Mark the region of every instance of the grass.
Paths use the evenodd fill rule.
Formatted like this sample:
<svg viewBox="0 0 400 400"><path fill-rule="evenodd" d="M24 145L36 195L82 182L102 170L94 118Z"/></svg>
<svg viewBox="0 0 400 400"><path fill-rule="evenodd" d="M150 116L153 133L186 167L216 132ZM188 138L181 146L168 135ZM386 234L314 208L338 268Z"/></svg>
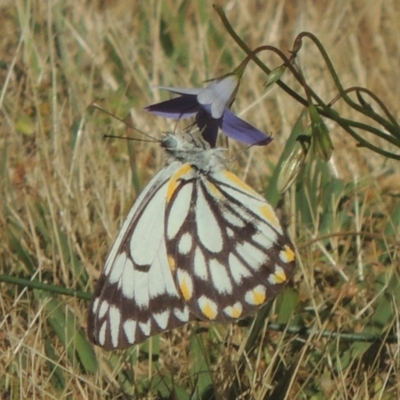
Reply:
<svg viewBox="0 0 400 400"><path fill-rule="evenodd" d="M303 108L276 86L264 94L265 75L252 63L246 71L234 109L254 125L275 135L269 147L246 149L230 142L230 168L280 208L299 253L296 276L284 292L257 316L235 325L192 324L158 336L128 351L107 353L91 345L85 335L87 301L118 229L138 193L163 164L163 152L154 144L103 139L104 134L125 135L127 129L118 121L87 107L94 102L122 119L131 113L134 126L157 137L176 126L141 111L144 106L166 98L164 93L151 89L152 85L188 87L201 85L204 80L229 72L243 60L244 54L226 32L210 1L186 2L106 2L47 2L20 0L1 4L0 15L4 30L1 39L0 150L0 260L2 279L0 297L0 397L6 399L216 398L269 399L395 399L400 398L398 329L399 319L399 164L361 147L339 127L327 119L335 149L330 163L309 159L295 185L280 199L276 192L275 178L280 156ZM391 1L377 2L307 2L225 2L224 7L232 26L251 48L268 43L287 52L299 31L310 30L321 40L345 86L364 85L382 99L393 114L398 111L399 10ZM323 99L329 100L337 94L322 60L309 41L304 41L299 58L308 83ZM334 109L350 119L356 114L342 101ZM266 53L259 57L272 68L280 64L276 56ZM393 145L367 135L374 145L393 152ZM283 80L298 88L288 73ZM63 295L54 293L59 287L68 291Z"/></svg>

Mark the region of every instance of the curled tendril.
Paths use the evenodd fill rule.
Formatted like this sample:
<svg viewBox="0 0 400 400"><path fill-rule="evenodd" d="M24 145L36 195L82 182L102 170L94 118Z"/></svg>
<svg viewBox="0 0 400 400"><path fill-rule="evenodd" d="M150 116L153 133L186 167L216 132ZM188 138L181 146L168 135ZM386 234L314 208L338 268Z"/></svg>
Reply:
<svg viewBox="0 0 400 400"><path fill-rule="evenodd" d="M295 38L289 59L280 49L268 45L260 46L253 50L239 37L230 24L221 6L213 5L216 11L229 35L246 54L265 74L269 75L273 69L264 64L256 55L262 51L272 51L280 58L284 65L301 85L305 93L305 97L300 94L280 80L274 82L289 95L305 107L314 107L318 114L335 122L340 126L358 142L358 146L367 148L376 153L391 159L400 160L400 155L383 149L371 143L363 133L371 133L400 149L400 126L382 100L370 90L360 87L352 87L345 89L342 84L325 49L316 36L309 32L302 32ZM307 83L300 68L295 61L297 55L301 50L304 39L311 40L318 49L338 92L331 101L326 103L317 95ZM363 116L380 125L380 129L367 123L363 123L353 119L344 118L331 107L341 100L345 101L347 105ZM374 103L378 105L384 116L375 111L374 107L366 101L363 95L368 96ZM351 92L357 96L356 102L350 96Z"/></svg>

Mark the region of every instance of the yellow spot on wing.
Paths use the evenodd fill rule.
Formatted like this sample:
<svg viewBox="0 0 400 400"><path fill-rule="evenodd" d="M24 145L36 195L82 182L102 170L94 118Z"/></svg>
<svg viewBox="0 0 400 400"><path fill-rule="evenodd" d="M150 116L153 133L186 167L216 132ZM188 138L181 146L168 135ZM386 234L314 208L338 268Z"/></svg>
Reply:
<svg viewBox="0 0 400 400"><path fill-rule="evenodd" d="M228 180L229 180L241 188L242 190L258 197L260 197L260 195L244 182L238 177L234 174L227 170L223 172L223 173Z"/></svg>
<svg viewBox="0 0 400 400"><path fill-rule="evenodd" d="M280 224L278 219L275 213L272 208L267 204L265 204L260 207L260 212L268 222L272 225L277 228L280 228Z"/></svg>
<svg viewBox="0 0 400 400"><path fill-rule="evenodd" d="M191 297L192 294L186 281L184 279L180 284L180 289L183 296L186 301L188 301Z"/></svg>
<svg viewBox="0 0 400 400"><path fill-rule="evenodd" d="M175 260L172 256L168 255L168 262L171 272L175 272L176 268L176 265Z"/></svg>
<svg viewBox="0 0 400 400"><path fill-rule="evenodd" d="M224 308L224 310L225 314L232 318L238 319L241 315L243 310L242 305L240 302L237 302L232 305L233 306L228 306Z"/></svg>
<svg viewBox="0 0 400 400"><path fill-rule="evenodd" d="M189 164L185 164L175 172L170 179L170 180L167 191L167 201L169 202L178 186L180 178L183 176L187 174L192 170L192 166Z"/></svg>
<svg viewBox="0 0 400 400"><path fill-rule="evenodd" d="M259 305L265 302L266 296L264 291L261 292L261 291L254 290L253 293L254 300L254 304Z"/></svg>
<svg viewBox="0 0 400 400"><path fill-rule="evenodd" d="M178 272L178 276L179 286L183 297L187 302L193 295L193 285L190 277L187 272L180 270Z"/></svg>
<svg viewBox="0 0 400 400"><path fill-rule="evenodd" d="M222 195L220 191L214 184L209 181L206 181L206 184L207 188L212 195L217 198L222 198Z"/></svg>
<svg viewBox="0 0 400 400"><path fill-rule="evenodd" d="M281 251L280 256L281 260L287 263L291 262L295 260L295 254L293 250L288 246L286 245L284 249Z"/></svg>
<svg viewBox="0 0 400 400"><path fill-rule="evenodd" d="M263 304L266 300L266 294L265 287L262 285L258 285L253 289L248 291L245 296L245 301L249 304L255 305L259 305Z"/></svg>
<svg viewBox="0 0 400 400"><path fill-rule="evenodd" d="M209 301L206 301L204 305L202 307L202 311L203 313L207 318L211 320L215 319L217 313L216 312Z"/></svg>
<svg viewBox="0 0 400 400"><path fill-rule="evenodd" d="M282 270L283 271L279 271L274 274L276 281L277 285L278 284L284 283L287 279L285 272Z"/></svg>
<svg viewBox="0 0 400 400"><path fill-rule="evenodd" d="M242 311L241 307L232 307L231 314L232 317L235 318L239 318L242 313Z"/></svg>

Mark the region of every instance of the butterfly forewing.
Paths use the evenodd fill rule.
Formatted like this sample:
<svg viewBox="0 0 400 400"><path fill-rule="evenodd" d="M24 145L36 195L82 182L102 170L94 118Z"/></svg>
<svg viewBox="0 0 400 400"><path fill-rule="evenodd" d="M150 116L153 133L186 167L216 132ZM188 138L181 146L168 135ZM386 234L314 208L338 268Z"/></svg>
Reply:
<svg viewBox="0 0 400 400"><path fill-rule="evenodd" d="M234 175L224 170L201 171L189 165L184 165L171 178L169 185L169 195L166 211L165 232L168 257L174 276L176 284L182 296L189 306L189 311L201 320L230 321L246 316L257 309L268 300L273 298L292 275L294 267L294 254L291 244L283 232L278 219L270 205L259 195Z"/></svg>
<svg viewBox="0 0 400 400"><path fill-rule="evenodd" d="M102 274L97 285L89 312L88 330L90 338L97 344L107 349L124 348L143 341L150 336L186 323L190 319L187 306L176 289L168 263L164 237L164 204L170 176L176 165L169 165L157 174L138 198L125 221L108 257Z"/></svg>

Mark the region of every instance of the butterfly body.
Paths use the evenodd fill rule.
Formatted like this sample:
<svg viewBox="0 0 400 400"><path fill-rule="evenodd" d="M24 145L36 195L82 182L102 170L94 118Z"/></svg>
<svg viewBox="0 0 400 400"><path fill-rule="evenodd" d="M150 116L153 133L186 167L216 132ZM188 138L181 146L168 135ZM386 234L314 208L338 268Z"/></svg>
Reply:
<svg viewBox="0 0 400 400"><path fill-rule="evenodd" d="M246 316L274 297L293 274L294 264L294 251L273 210L266 200L233 174L226 170L223 160L223 149L211 149L207 143L188 134L183 136L167 135L160 143L170 157L169 162L150 182L135 202L124 223L109 255L97 286L89 314L88 335L97 344L107 349L124 348L140 342L153 335L179 326L193 319L209 321L230 322Z"/></svg>

